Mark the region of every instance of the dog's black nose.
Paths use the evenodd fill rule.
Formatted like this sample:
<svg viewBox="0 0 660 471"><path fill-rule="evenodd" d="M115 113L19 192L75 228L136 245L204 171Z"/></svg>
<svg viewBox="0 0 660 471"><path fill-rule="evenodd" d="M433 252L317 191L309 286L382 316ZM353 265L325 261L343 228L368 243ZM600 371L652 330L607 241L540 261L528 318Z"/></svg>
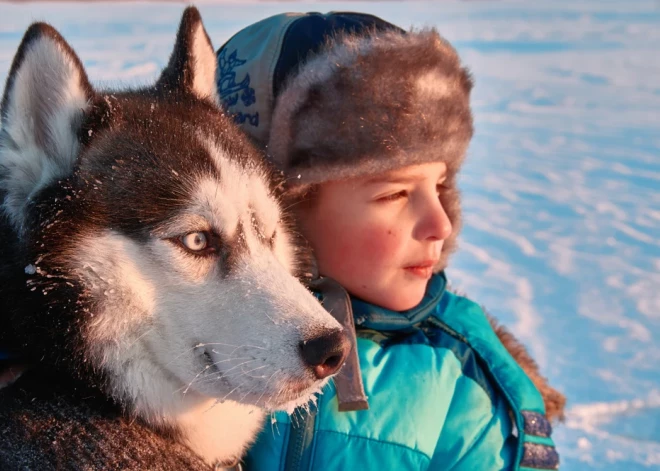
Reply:
<svg viewBox="0 0 660 471"><path fill-rule="evenodd" d="M318 379L323 379L337 372L344 363L352 347L351 343L342 330L338 330L307 340L302 341L300 344L301 355L306 364L311 368Z"/></svg>

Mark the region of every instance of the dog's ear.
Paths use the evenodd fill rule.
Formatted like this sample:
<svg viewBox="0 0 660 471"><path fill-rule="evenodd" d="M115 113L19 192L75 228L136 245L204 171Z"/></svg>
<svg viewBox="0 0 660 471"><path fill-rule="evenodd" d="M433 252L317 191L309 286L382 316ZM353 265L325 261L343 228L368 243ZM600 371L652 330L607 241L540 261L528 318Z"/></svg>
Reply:
<svg viewBox="0 0 660 471"><path fill-rule="evenodd" d="M192 94L201 99L210 99L217 104L218 98L215 76L216 72L216 58L213 47L204 27L198 10L194 7L188 7L184 12L177 35L174 49L167 66L163 71L156 85L158 89L171 92L176 91Z"/></svg>
<svg viewBox="0 0 660 471"><path fill-rule="evenodd" d="M59 33L48 24L36 23L30 26L26 32L11 66L1 104L0 161L0 190L5 195L4 208L15 227L20 228L24 222L26 204L37 192L56 180L71 175L79 151L78 130L81 124L83 114L94 92L79 59Z"/></svg>

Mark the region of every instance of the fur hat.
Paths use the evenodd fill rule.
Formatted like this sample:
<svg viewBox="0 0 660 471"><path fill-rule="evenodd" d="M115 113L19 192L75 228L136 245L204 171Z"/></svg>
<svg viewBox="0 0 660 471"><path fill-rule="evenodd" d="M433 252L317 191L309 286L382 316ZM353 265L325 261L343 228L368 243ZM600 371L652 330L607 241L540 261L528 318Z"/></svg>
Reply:
<svg viewBox="0 0 660 471"><path fill-rule="evenodd" d="M295 193L317 183L381 173L405 166L436 161L446 162L449 170L449 190L441 198L455 229L443 252L448 254L452 250L459 223L459 208L455 177L463 159L473 131L469 99L472 81L452 46L433 29L407 32L374 16L356 13L302 14L287 13L271 17L244 28L218 50L218 88L224 107L284 173L290 191ZM447 258L443 256L438 268L443 268Z"/></svg>

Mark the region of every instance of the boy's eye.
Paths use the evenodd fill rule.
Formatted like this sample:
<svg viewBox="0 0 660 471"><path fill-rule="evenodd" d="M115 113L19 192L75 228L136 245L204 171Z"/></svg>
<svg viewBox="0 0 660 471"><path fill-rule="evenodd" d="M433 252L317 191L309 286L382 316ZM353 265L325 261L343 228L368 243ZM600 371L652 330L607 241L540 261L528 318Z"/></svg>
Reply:
<svg viewBox="0 0 660 471"><path fill-rule="evenodd" d="M401 190L401 191L388 195L378 198L378 201L383 202L395 201L396 200L407 197L409 193L405 190Z"/></svg>
<svg viewBox="0 0 660 471"><path fill-rule="evenodd" d="M449 186L448 186L443 183L444 184L437 184L436 187L436 191L439 195L444 192L445 192L450 189Z"/></svg>

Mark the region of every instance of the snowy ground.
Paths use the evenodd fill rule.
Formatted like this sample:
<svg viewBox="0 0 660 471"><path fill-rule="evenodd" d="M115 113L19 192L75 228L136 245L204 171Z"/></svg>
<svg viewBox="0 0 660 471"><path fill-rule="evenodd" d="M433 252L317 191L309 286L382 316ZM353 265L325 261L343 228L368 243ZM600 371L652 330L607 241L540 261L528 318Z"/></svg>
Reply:
<svg viewBox="0 0 660 471"><path fill-rule="evenodd" d="M435 25L457 47L477 79L474 101L477 131L462 178L466 220L461 251L448 274L454 283L485 305L527 343L554 385L565 391L570 401L567 423L555 430L564 470L642 470L660 468L660 168L660 1L605 2L555 1L536 6L535 2L391 3L276 3L220 5L198 1L209 34L217 47L240 28L260 18L286 10L310 11L349 10L367 11L404 25ZM143 84L154 78L168 57L183 4L170 3L50 3L0 4L0 77L5 77L21 35L31 20L47 20L57 27L78 51L93 81L105 84Z"/></svg>

